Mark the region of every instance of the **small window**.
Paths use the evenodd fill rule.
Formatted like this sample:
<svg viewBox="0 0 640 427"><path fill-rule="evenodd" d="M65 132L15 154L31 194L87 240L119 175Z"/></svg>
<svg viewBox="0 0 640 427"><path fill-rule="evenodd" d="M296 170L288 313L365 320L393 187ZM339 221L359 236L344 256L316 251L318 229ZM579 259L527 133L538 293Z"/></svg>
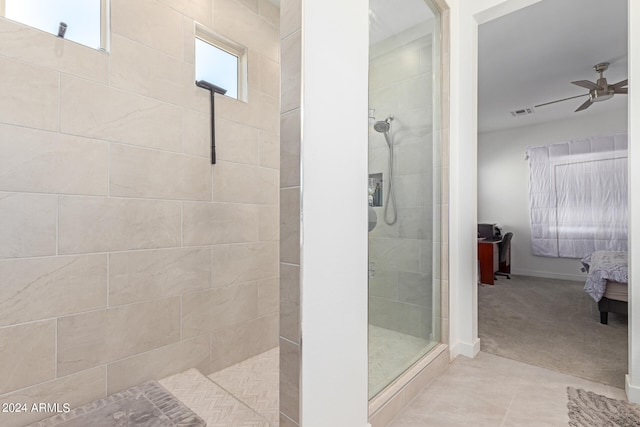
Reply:
<svg viewBox="0 0 640 427"><path fill-rule="evenodd" d="M64 34L65 38L92 48L107 50L108 0L0 0L0 14L8 19L28 25L55 35L59 34L62 22L67 25Z"/></svg>
<svg viewBox="0 0 640 427"><path fill-rule="evenodd" d="M246 49L203 30L197 27L195 43L195 81L203 80L227 90L225 95L240 100L246 101Z"/></svg>

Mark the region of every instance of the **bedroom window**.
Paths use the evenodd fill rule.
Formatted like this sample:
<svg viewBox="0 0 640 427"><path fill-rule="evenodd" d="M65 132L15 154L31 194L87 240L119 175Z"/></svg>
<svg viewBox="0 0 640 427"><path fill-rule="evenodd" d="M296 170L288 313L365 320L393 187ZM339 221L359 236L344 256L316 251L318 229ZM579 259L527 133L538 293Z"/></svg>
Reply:
<svg viewBox="0 0 640 427"><path fill-rule="evenodd" d="M204 80L227 90L225 95L235 99L246 101L246 72L247 66L246 49L232 42L210 32L201 27L197 26L195 44L195 81Z"/></svg>
<svg viewBox="0 0 640 427"><path fill-rule="evenodd" d="M627 134L573 141L541 147L529 148L527 152L530 169L529 189L532 242L532 255L554 257L581 258L596 250L627 251Z"/></svg>
<svg viewBox="0 0 640 427"><path fill-rule="evenodd" d="M108 0L0 0L0 15L6 18L41 30L58 36L64 26L63 38L97 49L108 50L107 32L108 28Z"/></svg>

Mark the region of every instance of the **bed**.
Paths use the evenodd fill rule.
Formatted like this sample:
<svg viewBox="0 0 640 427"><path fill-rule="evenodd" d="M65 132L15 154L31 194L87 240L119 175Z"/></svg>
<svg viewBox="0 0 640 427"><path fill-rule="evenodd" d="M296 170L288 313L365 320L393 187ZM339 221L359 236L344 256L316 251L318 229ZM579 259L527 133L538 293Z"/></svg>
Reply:
<svg viewBox="0 0 640 427"><path fill-rule="evenodd" d="M588 255L581 260L584 267L583 270L588 273L584 289L598 304L600 315L600 321L603 325L608 323L608 313L611 312L623 314L627 315L628 291L628 257L627 252L597 251Z"/></svg>

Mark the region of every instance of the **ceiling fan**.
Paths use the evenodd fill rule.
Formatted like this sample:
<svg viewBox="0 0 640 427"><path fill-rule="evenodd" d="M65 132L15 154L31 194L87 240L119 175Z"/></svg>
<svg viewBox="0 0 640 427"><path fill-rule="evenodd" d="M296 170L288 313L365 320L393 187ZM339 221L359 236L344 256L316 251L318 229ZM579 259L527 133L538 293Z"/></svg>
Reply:
<svg viewBox="0 0 640 427"><path fill-rule="evenodd" d="M616 94L628 94L628 79L623 80L614 84L608 84L607 79L603 76L603 72L608 69L609 63L607 62L596 64L593 68L600 76L596 83L586 80L573 81L572 84L588 89L589 89L589 93L575 96L537 105L534 107L539 107L588 95L589 99L579 106L575 111L576 112L584 110L591 106L595 102L605 101L611 98Z"/></svg>

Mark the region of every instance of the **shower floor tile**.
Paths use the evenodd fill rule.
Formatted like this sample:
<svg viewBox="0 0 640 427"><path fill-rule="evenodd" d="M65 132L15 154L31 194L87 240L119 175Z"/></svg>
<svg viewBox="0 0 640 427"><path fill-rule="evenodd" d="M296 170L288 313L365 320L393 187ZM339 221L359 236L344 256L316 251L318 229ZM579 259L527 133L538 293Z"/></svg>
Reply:
<svg viewBox="0 0 640 427"><path fill-rule="evenodd" d="M270 423L266 419L195 369L191 369L185 372L162 379L158 382L169 391L206 422L208 427L270 427Z"/></svg>
<svg viewBox="0 0 640 427"><path fill-rule="evenodd" d="M369 324L369 398L373 397L407 369L421 358L436 342L376 326Z"/></svg>
<svg viewBox="0 0 640 427"><path fill-rule="evenodd" d="M274 426L278 426L279 414L279 347L271 350L210 375L207 377L216 383L264 417Z"/></svg>

